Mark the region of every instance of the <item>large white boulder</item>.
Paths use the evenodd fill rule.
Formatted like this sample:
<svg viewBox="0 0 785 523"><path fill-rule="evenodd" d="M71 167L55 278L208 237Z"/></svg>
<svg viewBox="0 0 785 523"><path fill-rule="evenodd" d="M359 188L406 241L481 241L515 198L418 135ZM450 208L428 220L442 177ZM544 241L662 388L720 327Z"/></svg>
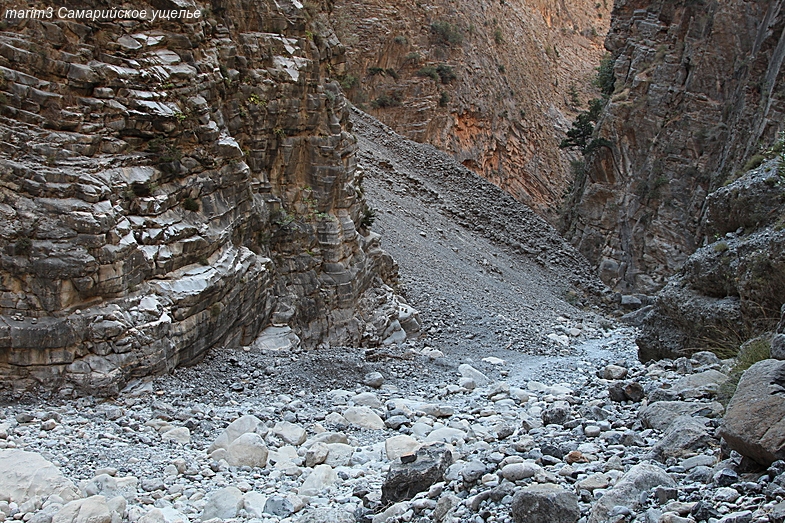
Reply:
<svg viewBox="0 0 785 523"><path fill-rule="evenodd" d="M218 437L210 447L207 453L211 453L219 448L228 449L229 445L236 439L242 435L248 433L254 433L265 428L263 422L255 416L251 415L245 415L232 422Z"/></svg>
<svg viewBox="0 0 785 523"><path fill-rule="evenodd" d="M316 466L313 471L306 479L298 490L299 496L315 496L335 483L338 478L337 474L330 465L322 464Z"/></svg>
<svg viewBox="0 0 785 523"><path fill-rule="evenodd" d="M203 522L213 518L228 519L236 517L238 511L243 505L243 493L237 488L233 486L229 486L209 493L204 508L200 517Z"/></svg>
<svg viewBox="0 0 785 523"><path fill-rule="evenodd" d="M126 500L120 496L109 500L104 496L100 495L96 495L87 498L74 500L68 503L53 516L52 523L109 523L122 520L126 507Z"/></svg>
<svg viewBox="0 0 785 523"><path fill-rule="evenodd" d="M362 428L374 430L381 430L385 428L384 422L377 414L367 407L349 407L343 414L345 419L352 424Z"/></svg>
<svg viewBox="0 0 785 523"><path fill-rule="evenodd" d="M268 457L268 450L261 437L255 433L245 433L240 436L230 443L227 449L226 460L230 466L244 466L264 468L266 466Z"/></svg>
<svg viewBox="0 0 785 523"><path fill-rule="evenodd" d="M0 453L0 500L4 499L21 504L36 497L41 498L57 495L66 502L80 498L79 492L74 484L69 480L65 478L57 467L37 453L14 449L2 449Z"/></svg>

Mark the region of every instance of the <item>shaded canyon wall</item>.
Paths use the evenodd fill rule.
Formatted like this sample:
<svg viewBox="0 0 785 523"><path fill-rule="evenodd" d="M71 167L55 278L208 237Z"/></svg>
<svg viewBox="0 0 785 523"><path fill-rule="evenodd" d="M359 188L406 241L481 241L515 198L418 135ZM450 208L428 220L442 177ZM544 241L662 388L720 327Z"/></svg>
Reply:
<svg viewBox="0 0 785 523"><path fill-rule="evenodd" d="M721 1L701 0L644 2L635 0L617 0L612 13L612 25L605 44L615 59L615 90L599 122L597 135L612 145L600 148L589 161L586 175L578 179L565 218L565 234L599 270L602 280L621 292L655 293L670 276L681 269L690 254L707 242L716 240L714 228L706 226L706 195L732 181L763 158L783 128L785 108L782 67L785 50L785 15L781 1L750 2L739 0Z"/></svg>

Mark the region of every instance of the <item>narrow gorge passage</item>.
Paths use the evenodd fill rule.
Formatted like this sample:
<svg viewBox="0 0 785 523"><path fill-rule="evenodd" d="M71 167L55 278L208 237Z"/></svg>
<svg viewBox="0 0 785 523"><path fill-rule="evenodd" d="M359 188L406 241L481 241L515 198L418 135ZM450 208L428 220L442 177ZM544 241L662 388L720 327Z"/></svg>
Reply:
<svg viewBox="0 0 785 523"><path fill-rule="evenodd" d="M785 0L590 1L340 0L159 0L118 7L101 0L74 9L13 1L0 12L0 523L785 523L785 150L783 69Z"/></svg>

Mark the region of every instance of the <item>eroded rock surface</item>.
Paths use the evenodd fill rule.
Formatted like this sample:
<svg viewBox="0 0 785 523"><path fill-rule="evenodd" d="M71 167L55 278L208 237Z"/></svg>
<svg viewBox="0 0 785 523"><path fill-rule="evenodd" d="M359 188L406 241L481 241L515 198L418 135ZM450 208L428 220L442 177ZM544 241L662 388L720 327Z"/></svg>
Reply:
<svg viewBox="0 0 785 523"><path fill-rule="evenodd" d="M268 324L288 324L308 347L323 343L375 343L398 318L399 303L390 302L389 314L373 315L393 297L390 289L362 295L394 272L392 261L379 249L379 237L363 227L364 202L345 100L330 72L343 64L344 49L333 34L310 24L300 2L235 2L210 10L203 3L190 6L205 13L198 18L112 23L59 19L6 21L0 40L3 152L0 164L0 380L18 389L38 384L112 394L134 377L197 362L209 348L221 345L250 345Z"/></svg>
<svg viewBox="0 0 785 523"><path fill-rule="evenodd" d="M711 193L707 199L704 226L713 239L689 257L682 268L658 294L652 306L640 312L642 331L638 341L641 359L673 357L702 346L739 345L747 339L774 329L785 295L785 231L782 226L782 217L785 210L785 185L781 182L782 166L778 160L771 160L748 172L735 181Z"/></svg>
<svg viewBox="0 0 785 523"><path fill-rule="evenodd" d="M615 57L615 90L599 123L599 137L608 141L592 158L585 177L578 179L566 230L574 245L598 267L603 281L623 292L635 290L651 293L662 287L668 277L683 267L689 255L714 235L701 221L707 195L735 177L752 157L776 142L783 123L782 63L785 50L784 17L779 2L714 1L684 2L628 0L615 3L606 47ZM724 211L721 220L735 229L755 221L766 200L756 200L741 214Z"/></svg>
<svg viewBox="0 0 785 523"><path fill-rule="evenodd" d="M720 430L720 434L734 450L766 466L777 460L785 459L785 398L783 394L785 382L785 362L771 359L756 363L745 372L729 405Z"/></svg>

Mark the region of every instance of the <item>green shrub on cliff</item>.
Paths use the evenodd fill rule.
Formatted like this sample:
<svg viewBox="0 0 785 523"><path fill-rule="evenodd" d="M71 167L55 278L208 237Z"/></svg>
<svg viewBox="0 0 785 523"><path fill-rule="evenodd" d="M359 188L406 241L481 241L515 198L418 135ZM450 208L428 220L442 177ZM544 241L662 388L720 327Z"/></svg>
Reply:
<svg viewBox="0 0 785 523"><path fill-rule="evenodd" d="M363 214L360 221L360 226L366 229L370 228L373 224L375 220L377 215L377 211L366 204L363 210Z"/></svg>
<svg viewBox="0 0 785 523"><path fill-rule="evenodd" d="M417 71L416 76L428 77L437 82L441 81L444 84L448 84L457 78L457 75L452 67L446 64L440 64L436 67L430 66L426 66Z"/></svg>
<svg viewBox="0 0 785 523"><path fill-rule="evenodd" d="M597 75L593 83L602 92L603 96L607 97L613 94L615 87L615 82L614 65L615 61L611 54L606 54L602 59L598 68L597 69Z"/></svg>
<svg viewBox="0 0 785 523"><path fill-rule="evenodd" d="M440 79L443 84L447 84L456 79L457 76L452 67L446 64L439 64L436 68L436 72Z"/></svg>
<svg viewBox="0 0 785 523"><path fill-rule="evenodd" d="M340 85L344 91L349 91L359 83L358 77L349 73L340 78Z"/></svg>
<svg viewBox="0 0 785 523"><path fill-rule="evenodd" d="M416 76L429 77L435 81L439 81L439 75L437 72L435 67L430 66L426 66L417 71Z"/></svg>
<svg viewBox="0 0 785 523"><path fill-rule="evenodd" d="M592 136L594 132L594 125L598 120L605 103L604 99L594 99L589 102L589 110L579 113L574 122L571 129L567 131L567 137L563 139L559 146L561 149L577 147L585 157L593 150L599 146L608 144L607 140L602 139L592 140Z"/></svg>
<svg viewBox="0 0 785 523"><path fill-rule="evenodd" d="M401 105L402 100L400 94L394 93L391 95L383 94L379 96L370 103L373 108L380 108L397 107Z"/></svg>
<svg viewBox="0 0 785 523"><path fill-rule="evenodd" d="M451 46L456 45L461 45L463 41L463 33L459 27L446 21L441 20L432 23L430 27L432 33L436 35L438 41L443 44Z"/></svg>

